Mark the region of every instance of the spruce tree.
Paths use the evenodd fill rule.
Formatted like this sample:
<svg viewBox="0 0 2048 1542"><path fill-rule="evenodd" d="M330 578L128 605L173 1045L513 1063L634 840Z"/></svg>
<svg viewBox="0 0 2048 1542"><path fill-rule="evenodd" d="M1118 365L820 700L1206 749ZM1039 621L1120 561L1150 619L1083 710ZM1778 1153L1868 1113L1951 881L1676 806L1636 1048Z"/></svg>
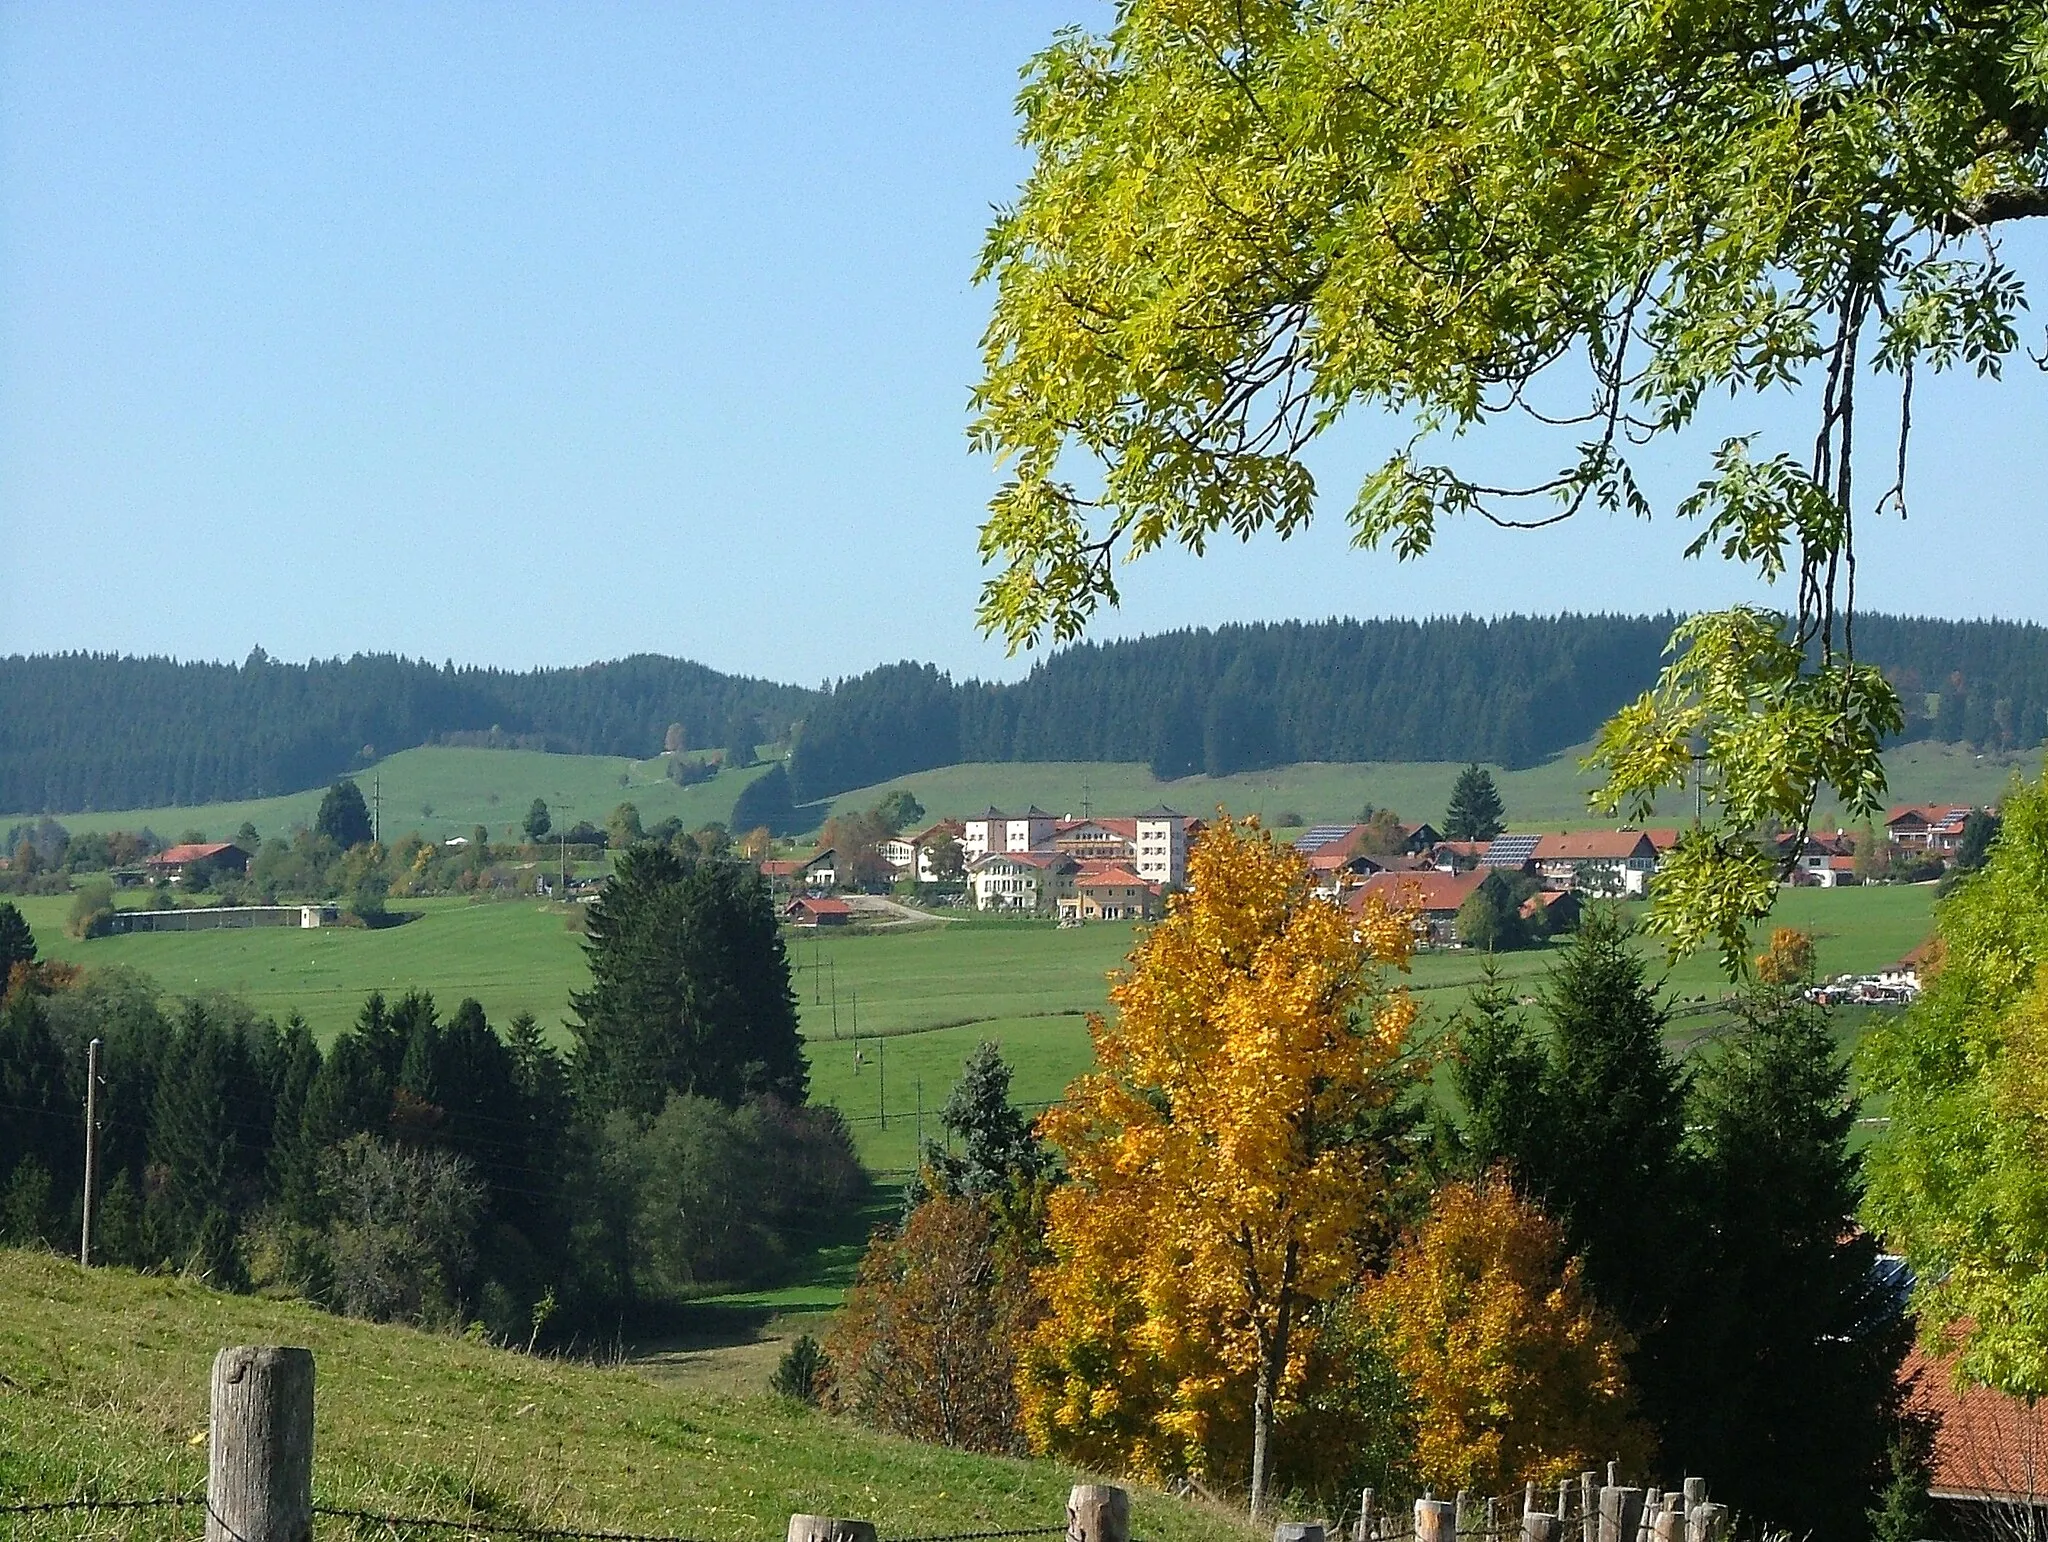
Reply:
<svg viewBox="0 0 2048 1542"><path fill-rule="evenodd" d="M1821 1011L1789 991L1761 989L1741 1004L1738 1029L1703 1066L1692 1089L1691 1116L1697 1150L1695 1216L1706 1247L1675 1316L1693 1361L1684 1418L1666 1445L1688 1470L1714 1473L1717 1496L1770 1527L1831 1542L1855 1542L1867 1532L1868 1510L1889 1479L1893 1446L1902 1436L1898 1374L1911 1340L1910 1322L1875 1270L1877 1243L1852 1223L1861 1197L1859 1166L1848 1145L1856 1114L1845 1067Z"/></svg>
<svg viewBox="0 0 2048 1542"><path fill-rule="evenodd" d="M79 1110L63 1050L52 1030L43 998L24 990L0 1011L0 1154L0 1185L30 1160L59 1184L78 1171L82 1160Z"/></svg>
<svg viewBox="0 0 2048 1542"><path fill-rule="evenodd" d="M762 1095L798 1104L806 1096L807 1078L787 960L767 886L753 869L740 864L684 857L645 843L620 854L612 881L587 911L585 952L591 971L591 988L571 995L579 1099L593 1115L620 1109L651 1117L671 1093L695 1094L731 1105Z"/></svg>
<svg viewBox="0 0 2048 1542"><path fill-rule="evenodd" d="M995 1043L984 1040L970 1056L939 1114L941 1126L961 1144L956 1153L928 1141L922 1159L944 1192L978 1197L999 1193L1038 1178L1046 1165L1046 1156L1028 1118L1010 1103L1012 1072Z"/></svg>
<svg viewBox="0 0 2048 1542"><path fill-rule="evenodd" d="M1505 828L1503 803L1490 773L1475 762L1468 765L1458 776L1446 812L1443 833L1448 840L1489 841Z"/></svg>
<svg viewBox="0 0 2048 1542"><path fill-rule="evenodd" d="M31 929L19 910L12 902L0 901L0 990L4 990L5 983L13 967L18 964L33 964L37 957L37 946Z"/></svg>
<svg viewBox="0 0 2048 1542"><path fill-rule="evenodd" d="M336 781L325 794L317 812L314 826L316 833L332 841L338 849L345 851L373 839L373 829L367 805L358 786L352 779L344 777Z"/></svg>
<svg viewBox="0 0 2048 1542"><path fill-rule="evenodd" d="M1549 1061L1544 1046L1531 1031L1492 958L1486 961L1480 984L1451 1022L1451 1082L1463 1109L1463 1121L1456 1134L1467 1173L1476 1177L1499 1165L1525 1180L1544 1165L1538 1150L1544 1138L1541 1089Z"/></svg>

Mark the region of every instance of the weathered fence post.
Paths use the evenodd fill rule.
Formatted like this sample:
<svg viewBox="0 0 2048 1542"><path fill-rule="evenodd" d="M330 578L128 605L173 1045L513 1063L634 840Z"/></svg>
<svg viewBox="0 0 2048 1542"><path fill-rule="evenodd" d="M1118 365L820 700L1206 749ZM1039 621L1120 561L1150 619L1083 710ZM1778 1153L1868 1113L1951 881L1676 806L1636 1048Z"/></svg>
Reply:
<svg viewBox="0 0 2048 1542"><path fill-rule="evenodd" d="M790 1517L787 1533L787 1542L877 1542L876 1528L872 1523L861 1520L802 1514L795 1514Z"/></svg>
<svg viewBox="0 0 2048 1542"><path fill-rule="evenodd" d="M1587 1471L1580 1474L1580 1510L1582 1542L1598 1542L1598 1517L1596 1505L1596 1490L1597 1476L1595 1472Z"/></svg>
<svg viewBox="0 0 2048 1542"><path fill-rule="evenodd" d="M1455 1542L1456 1507L1453 1502L1433 1499L1423 1499L1415 1501L1414 1516L1414 1542Z"/></svg>
<svg viewBox="0 0 2048 1542"><path fill-rule="evenodd" d="M1697 1477L1687 1477L1683 1484L1683 1511L1688 1515L1701 1504L1707 1502L1708 1492L1706 1479Z"/></svg>
<svg viewBox="0 0 2048 1542"><path fill-rule="evenodd" d="M1129 1494L1125 1489L1110 1485L1076 1484L1070 1491L1067 1522L1067 1542L1130 1542Z"/></svg>
<svg viewBox="0 0 2048 1542"><path fill-rule="evenodd" d="M1728 1510L1724 1504L1702 1503L1691 1508L1686 1517L1685 1542L1720 1542L1727 1530Z"/></svg>
<svg viewBox="0 0 2048 1542"><path fill-rule="evenodd" d="M1282 1521L1275 1524L1272 1542L1326 1542L1326 1530L1322 1522Z"/></svg>
<svg viewBox="0 0 2048 1542"><path fill-rule="evenodd" d="M1686 1517L1678 1511L1670 1509L1659 1510L1653 1519L1652 1542L1685 1542Z"/></svg>
<svg viewBox="0 0 2048 1542"><path fill-rule="evenodd" d="M315 1367L310 1349L265 1346L223 1348L216 1356L211 1375L206 1542L309 1542L312 1529L312 1476Z"/></svg>
<svg viewBox="0 0 2048 1542"><path fill-rule="evenodd" d="M1375 1534L1374 1527L1375 1491L1372 1487L1363 1488L1358 1520L1354 1529L1354 1542L1371 1542Z"/></svg>
<svg viewBox="0 0 2048 1542"><path fill-rule="evenodd" d="M1522 1536L1523 1542L1561 1542L1561 1518L1530 1509L1522 1518Z"/></svg>
<svg viewBox="0 0 2048 1542"><path fill-rule="evenodd" d="M1635 1542L1642 1518L1645 1494L1641 1488L1609 1484L1602 1488L1599 1495L1598 1524L1598 1542Z"/></svg>

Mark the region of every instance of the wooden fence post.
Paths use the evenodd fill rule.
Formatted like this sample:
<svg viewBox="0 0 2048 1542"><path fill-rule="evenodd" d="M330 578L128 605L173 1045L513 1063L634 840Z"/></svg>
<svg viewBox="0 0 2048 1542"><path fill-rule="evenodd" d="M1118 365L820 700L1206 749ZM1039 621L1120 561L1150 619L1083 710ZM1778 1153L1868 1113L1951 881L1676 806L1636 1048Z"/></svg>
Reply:
<svg viewBox="0 0 2048 1542"><path fill-rule="evenodd" d="M1582 1542L1598 1542L1598 1516L1596 1504L1597 1473L1588 1471L1581 1474L1579 1495Z"/></svg>
<svg viewBox="0 0 2048 1542"><path fill-rule="evenodd" d="M1376 1494L1372 1487L1363 1488L1358 1520L1354 1529L1354 1542L1371 1542L1375 1534L1374 1518Z"/></svg>
<svg viewBox="0 0 2048 1542"><path fill-rule="evenodd" d="M1727 1506L1714 1503L1703 1503L1692 1508L1687 1516L1685 1531L1686 1542L1720 1542L1726 1533L1728 1517Z"/></svg>
<svg viewBox="0 0 2048 1542"><path fill-rule="evenodd" d="M1125 1489L1110 1485L1076 1484L1070 1491L1067 1522L1067 1542L1130 1542L1129 1494Z"/></svg>
<svg viewBox="0 0 2048 1542"><path fill-rule="evenodd" d="M1706 1479L1697 1477L1687 1477L1683 1484L1683 1506L1685 1514L1690 1515L1691 1511L1708 1500L1708 1491Z"/></svg>
<svg viewBox="0 0 2048 1542"><path fill-rule="evenodd" d="M1599 1493L1598 1542L1636 1542L1643 1515L1644 1491L1640 1488L1608 1484Z"/></svg>
<svg viewBox="0 0 2048 1542"><path fill-rule="evenodd" d="M265 1346L223 1348L217 1355L211 1373L206 1542L309 1542L312 1530L312 1475L315 1369L311 1350Z"/></svg>
<svg viewBox="0 0 2048 1542"><path fill-rule="evenodd" d="M1275 1524L1272 1542L1326 1542L1326 1530L1321 1522L1283 1521Z"/></svg>
<svg viewBox="0 0 2048 1542"><path fill-rule="evenodd" d="M1561 1521L1559 1517L1532 1510L1524 1515L1522 1521L1522 1542L1561 1542Z"/></svg>
<svg viewBox="0 0 2048 1542"><path fill-rule="evenodd" d="M1455 1542L1456 1507L1454 1502L1431 1499L1423 1499L1415 1501L1414 1516L1414 1542Z"/></svg>
<svg viewBox="0 0 2048 1542"><path fill-rule="evenodd" d="M1684 1515L1675 1510L1665 1509L1659 1511L1653 1519L1653 1542L1686 1542L1685 1535L1686 1523Z"/></svg>
<svg viewBox="0 0 2048 1542"><path fill-rule="evenodd" d="M876 1528L872 1523L861 1520L802 1514L795 1514L790 1517L787 1532L787 1542L877 1542Z"/></svg>

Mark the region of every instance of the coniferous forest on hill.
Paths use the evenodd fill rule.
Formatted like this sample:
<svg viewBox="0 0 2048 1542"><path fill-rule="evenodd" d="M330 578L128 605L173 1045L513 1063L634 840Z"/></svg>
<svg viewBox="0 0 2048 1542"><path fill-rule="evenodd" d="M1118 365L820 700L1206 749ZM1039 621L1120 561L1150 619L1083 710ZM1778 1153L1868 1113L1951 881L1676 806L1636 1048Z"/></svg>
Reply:
<svg viewBox="0 0 2048 1542"><path fill-rule="evenodd" d="M691 748L794 739L787 780L799 803L957 761L1106 760L1147 763L1159 777L1238 772L1300 761L1480 761L1526 767L1585 740L1615 708L1654 680L1673 617L1563 616L1236 625L1070 647L1049 656L1017 683L957 682L933 666L904 662L845 679L824 691L722 674L688 661L646 654L577 668L513 671L373 655L292 665L255 651L242 665L78 654L0 658L0 811L51 812L194 804L303 791L385 754L434 742L489 743L573 753L654 756L679 722ZM1858 653L1882 665L1902 690L1908 719L1904 739L1938 739L1990 748L2028 748L2048 737L2048 630L2039 625L1864 615L1857 620Z"/></svg>

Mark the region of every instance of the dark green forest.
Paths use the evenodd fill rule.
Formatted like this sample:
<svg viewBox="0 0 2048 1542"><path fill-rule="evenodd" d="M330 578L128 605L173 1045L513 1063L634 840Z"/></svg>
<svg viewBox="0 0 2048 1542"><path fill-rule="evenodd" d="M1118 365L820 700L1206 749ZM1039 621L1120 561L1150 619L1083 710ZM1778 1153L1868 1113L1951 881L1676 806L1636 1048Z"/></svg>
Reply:
<svg viewBox="0 0 2048 1542"><path fill-rule="evenodd" d="M1333 621L1232 626L1072 647L1055 653L1016 684L954 683L930 666L905 662L842 682L807 714L789 769L794 797L805 802L931 767L964 761L1095 760L1147 762L1158 776L1221 775L1301 761L1482 761L1516 769L1588 740L1607 715L1653 682L1675 617L1563 616L1540 618ZM1990 748L2031 747L2048 734L2048 628L2009 622L1954 622L1867 615L1856 621L1859 653L1885 667L1906 699L1906 739L1938 738Z"/></svg>
<svg viewBox="0 0 2048 1542"><path fill-rule="evenodd" d="M294 665L255 652L242 666L82 654L0 658L0 810L50 812L189 804L280 794L320 785L379 756L428 743L472 743L645 757L660 752L668 724L682 722L693 745L723 744L750 721L762 743L795 736L787 783L799 804L955 761L1105 760L1148 763L1159 776L1220 775L1298 761L1432 760L1527 766L1587 739L1607 715L1654 679L1673 617L1561 616L1236 625L1064 648L1015 683L957 682L932 666L905 661L842 680L825 692L732 676L652 654L576 668L517 672L372 655ZM1856 622L1859 653L1885 667L1906 700L1906 739L1938 739L1989 748L2031 747L2048 735L2048 628L2030 624L1864 615Z"/></svg>
<svg viewBox="0 0 2048 1542"><path fill-rule="evenodd" d="M647 654L575 668L520 672L371 655L293 665L270 659L259 648L241 665L83 654L0 658L0 810L54 812L192 804L276 795L319 786L380 756L434 742L479 743L564 752L648 756L661 752L668 724L682 722L693 744L719 743L735 718L754 717L763 741L782 738L815 692L726 675L688 661Z"/></svg>

